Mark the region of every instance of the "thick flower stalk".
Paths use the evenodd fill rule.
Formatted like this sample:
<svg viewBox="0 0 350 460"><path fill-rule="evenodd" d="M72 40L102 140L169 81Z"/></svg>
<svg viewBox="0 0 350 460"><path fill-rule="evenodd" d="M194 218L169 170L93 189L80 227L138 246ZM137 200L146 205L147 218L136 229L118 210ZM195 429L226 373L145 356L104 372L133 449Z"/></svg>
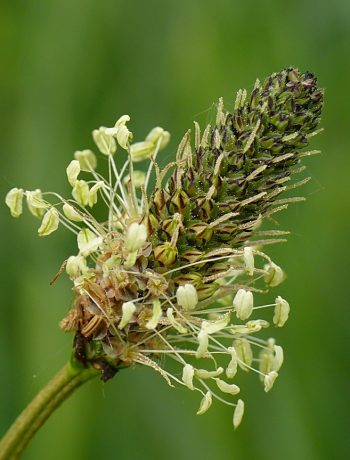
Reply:
<svg viewBox="0 0 350 460"><path fill-rule="evenodd" d="M152 129L144 141L133 143L127 115L122 116L112 128L101 127L93 132L93 138L101 156L108 164L108 177L104 177L97 172L97 158L91 150L77 151L67 169L67 177L72 189L72 198L63 198L58 193L12 189L5 199L14 217L20 216L24 197L30 212L41 221L38 231L40 236L50 235L62 224L77 236L77 253L68 257L63 265L73 284L73 305L59 326L65 331L74 333L74 355L83 367L98 369L104 381L112 378L119 368L140 364L151 367L162 375L169 385L179 384L200 394L199 415L207 411L214 398L234 407L233 423L236 428L240 424L244 410L244 402L236 396L241 392L235 378L238 370L256 372L267 392L272 388L283 361L283 350L273 339L260 337L258 333L272 324L281 328L289 317L289 303L274 293L265 305L256 305L256 292L266 292L284 281L284 272L263 250L264 245L282 241L286 232L259 228L265 222L275 222L270 217L301 197L279 198L282 193L306 182L292 180L301 169L300 158L317 152L305 150L312 136L316 135L323 101L323 91L318 88L314 75L290 68L272 75L262 83L257 81L250 95L244 90L238 91L232 111L225 109L221 98L218 103L216 121L202 130L195 121L194 141L188 131L179 145L175 161L161 170L157 163L157 155L168 143L170 134L159 127ZM95 219L93 209L98 202L106 207L103 221ZM172 374L167 365L170 359L179 363L179 373ZM148 161L145 173L135 169L136 163ZM115 156L125 155L124 165L118 169Z"/></svg>

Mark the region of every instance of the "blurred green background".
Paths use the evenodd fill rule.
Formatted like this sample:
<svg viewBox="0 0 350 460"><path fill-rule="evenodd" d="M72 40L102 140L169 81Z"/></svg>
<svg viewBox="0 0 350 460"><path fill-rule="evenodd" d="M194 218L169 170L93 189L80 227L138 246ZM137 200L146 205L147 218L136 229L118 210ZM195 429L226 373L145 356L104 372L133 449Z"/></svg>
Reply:
<svg viewBox="0 0 350 460"><path fill-rule="evenodd" d="M205 122L213 103L222 95L231 102L238 87L252 88L255 79L290 65L315 72L327 91L323 121L324 133L313 140L312 148L321 148L324 153L305 162L313 179L301 192L307 197L306 203L296 204L279 217L281 228L292 230L288 243L269 251L287 272L289 280L276 291L291 302L292 314L286 328L273 332L285 349L286 363L272 392L266 395L255 376L247 376L242 392L247 411L239 431L232 430L230 409L216 404L204 417L196 417L198 398L184 389L171 390L155 372L140 368L124 371L105 385L96 380L85 386L59 409L34 439L23 459L77 460L104 459L142 460L155 459L320 460L349 458L349 344L350 321L348 296L350 215L349 183L350 155L349 149L350 7L349 0L296 0L289 2L270 0L113 1L74 0L26 1L1 1L0 32L1 151L0 196L15 186L69 192L64 171L75 149L92 148L91 129L112 124L121 114L130 113L136 140L142 140L149 129L158 124L172 132L172 142L164 156L171 158L182 135L196 119ZM64 259L74 251L74 238L63 230L44 240L36 237L37 221L26 212L18 222L11 218L4 204L0 207L1 218L0 423L1 433L43 384L65 363L73 340L56 326L71 302L71 284L62 276L52 288L48 284Z"/></svg>

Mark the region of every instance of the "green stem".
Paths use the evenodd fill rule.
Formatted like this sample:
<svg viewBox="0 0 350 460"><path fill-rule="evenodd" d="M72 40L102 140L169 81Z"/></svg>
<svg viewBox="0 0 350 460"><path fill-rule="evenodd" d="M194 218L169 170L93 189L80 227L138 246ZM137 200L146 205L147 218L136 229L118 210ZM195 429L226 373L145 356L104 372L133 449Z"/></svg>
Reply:
<svg viewBox="0 0 350 460"><path fill-rule="evenodd" d="M23 411L14 422L0 442L0 460L15 460L19 458L22 452L37 431L60 404L76 389L84 383L99 374L94 368L84 368L68 362L58 373L37 395Z"/></svg>

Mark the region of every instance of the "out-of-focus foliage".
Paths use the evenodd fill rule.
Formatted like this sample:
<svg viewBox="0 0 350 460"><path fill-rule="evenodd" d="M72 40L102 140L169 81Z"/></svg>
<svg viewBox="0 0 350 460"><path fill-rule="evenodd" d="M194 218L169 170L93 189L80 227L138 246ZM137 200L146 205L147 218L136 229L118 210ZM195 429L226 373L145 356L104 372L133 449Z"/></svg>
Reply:
<svg viewBox="0 0 350 460"><path fill-rule="evenodd" d="M289 242L270 251L290 277L278 290L293 307L288 326L275 334L286 351L286 363L272 392L266 396L255 379L246 378L244 396L249 402L242 427L233 433L230 410L219 404L203 417L196 417L197 401L188 391L170 390L158 375L145 369L126 370L105 385L95 380L82 389L55 414L30 445L24 459L119 459L132 460L192 458L279 460L327 460L331 458L347 458L349 446L349 408L346 404L349 371L348 342L350 324L347 289L350 223L349 172L349 106L348 83L350 79L350 3L346 0L297 0L293 2L220 0L168 1L56 1L44 2L3 1L0 14L1 71L0 76L1 152L0 195L15 186L56 190L69 194L64 172L74 150L93 147L90 130L101 125L112 125L121 114L130 113L132 130L142 139L151 127L159 125L172 132L172 142L164 155L170 160L180 139L195 119L205 124L213 114L212 103L223 95L228 102L240 87L252 88L255 79L290 65L315 72L326 91L326 102L322 124L326 132L314 139L314 148L322 147L323 154L305 161L313 181L301 191L308 199L306 203L296 204L279 217L280 228L292 230ZM67 311L71 300L70 284L63 275L51 288L49 283L65 257L71 253L74 243L71 234L62 231L47 240L36 237L36 224L28 213L18 222L11 218L4 204L0 208L1 228L0 423L2 432L40 387L66 362L71 346L71 336L64 336L57 324Z"/></svg>

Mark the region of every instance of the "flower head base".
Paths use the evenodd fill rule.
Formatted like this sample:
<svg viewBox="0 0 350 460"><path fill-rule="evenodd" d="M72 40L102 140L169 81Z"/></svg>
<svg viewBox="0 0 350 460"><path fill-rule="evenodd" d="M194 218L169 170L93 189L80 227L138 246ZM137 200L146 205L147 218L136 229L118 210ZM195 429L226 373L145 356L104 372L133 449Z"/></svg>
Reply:
<svg viewBox="0 0 350 460"><path fill-rule="evenodd" d="M43 219L38 232L42 236L55 232L60 222L77 236L78 255L71 255L66 262L66 271L74 285L74 301L70 311L60 324L63 330L76 333L76 356L85 365L101 369L102 380L108 380L119 368L139 364L153 367L172 387L174 382L202 395L197 415L204 414L216 399L234 407L233 424L235 428L240 424L244 410L243 400L231 401L241 390L234 381L237 371L251 371L259 375L266 392L271 389L283 361L283 349L271 339L265 340L255 335L269 326L268 318L278 327L284 326L289 314L289 303L278 296L273 304L254 306L254 293L276 286L285 279L283 272L262 250L264 245L284 241L278 237L288 232L259 230L259 225L294 199L275 199L284 191L297 185L286 185L297 171L294 167L302 157L310 153L302 150L316 131L322 104L322 91L317 88L315 78L309 73L301 74L295 69L287 69L270 77L262 84L257 82L250 96L243 90L238 91L233 112L224 111L223 100L219 101L216 122L212 128L209 124L202 133L195 123L195 142L192 148L188 132L180 143L174 163L161 170L156 161L157 154L169 142L169 133L158 127L151 130L144 141L131 143L133 136L126 125L130 117L123 115L112 128L102 127L93 131L93 138L100 152L108 158L109 176L107 180L96 172L96 157L91 150L77 151L66 171L74 199L66 199L55 193L25 192L21 189L12 189L5 198L13 217L22 214L22 199L26 195L29 211ZM160 365L164 356L176 361L182 369L181 380ZM125 165L119 170L114 160L117 144L125 151ZM99 203L107 208L103 221L94 218L93 207ZM134 172L133 163L150 159L147 173ZM156 176L154 189L148 192L152 173ZM170 168L174 170L167 184L162 183ZM45 199L51 195L55 200L54 206ZM79 177L89 172L89 180Z"/></svg>

